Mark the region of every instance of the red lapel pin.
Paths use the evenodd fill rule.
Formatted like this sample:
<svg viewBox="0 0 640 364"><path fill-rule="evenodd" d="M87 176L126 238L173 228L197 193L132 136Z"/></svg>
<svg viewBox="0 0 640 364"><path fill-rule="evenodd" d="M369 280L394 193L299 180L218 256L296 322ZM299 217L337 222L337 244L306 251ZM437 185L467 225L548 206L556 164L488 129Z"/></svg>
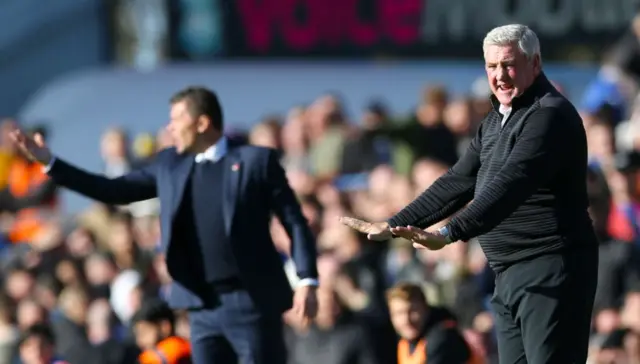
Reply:
<svg viewBox="0 0 640 364"><path fill-rule="evenodd" d="M239 163L234 163L231 168L232 171L236 172L238 171L240 167Z"/></svg>

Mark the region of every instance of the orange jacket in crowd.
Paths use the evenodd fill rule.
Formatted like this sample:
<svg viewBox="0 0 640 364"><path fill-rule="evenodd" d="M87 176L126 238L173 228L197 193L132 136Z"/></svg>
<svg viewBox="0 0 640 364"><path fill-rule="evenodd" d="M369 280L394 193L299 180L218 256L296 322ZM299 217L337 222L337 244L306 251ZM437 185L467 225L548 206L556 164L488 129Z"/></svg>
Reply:
<svg viewBox="0 0 640 364"><path fill-rule="evenodd" d="M20 203L16 203L16 215L15 220L9 232L9 238L11 242L16 243L25 242L29 243L42 232L46 223L53 215L56 211L57 204L57 200L54 189L44 193L38 193L46 185L52 183L40 164L32 162L19 158L14 160L9 171L7 183L7 190L16 201L22 200L29 208L20 208ZM56 188L52 184L51 188Z"/></svg>
<svg viewBox="0 0 640 364"><path fill-rule="evenodd" d="M192 364L191 357L191 348L189 342L181 337L173 336L163 340L153 349L144 351L139 357L139 364Z"/></svg>
<svg viewBox="0 0 640 364"><path fill-rule="evenodd" d="M468 345L462 335L458 332L457 323L453 320L446 320L438 323L428 330L424 337L413 345L407 339L401 339L398 344L398 364L429 364L429 353L436 354L438 364L486 364L482 356L474 351L470 345ZM450 362L454 357L462 360L461 353L468 352L465 362ZM439 348L428 346L430 341Z"/></svg>

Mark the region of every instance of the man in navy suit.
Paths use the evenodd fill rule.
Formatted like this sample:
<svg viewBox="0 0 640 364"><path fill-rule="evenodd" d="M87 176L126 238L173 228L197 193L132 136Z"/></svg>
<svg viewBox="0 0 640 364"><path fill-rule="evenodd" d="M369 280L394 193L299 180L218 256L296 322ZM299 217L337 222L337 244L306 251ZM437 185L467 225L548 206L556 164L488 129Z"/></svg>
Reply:
<svg viewBox="0 0 640 364"><path fill-rule="evenodd" d="M225 364L239 361L244 364L286 364L286 355L282 334L282 313L291 308L305 322L313 318L317 309L316 293L317 275L315 241L279 162L278 153L274 150L251 146L236 146L223 136L223 116L217 96L210 89L191 87L176 93L171 100L171 119L167 128L174 140L175 146L161 152L148 164L119 178L111 179L84 171L54 156L39 136L31 138L16 130L12 136L19 149L29 157L43 164L54 181L63 186L106 204L119 205L159 197L161 204L162 249L173 282L168 300L172 308L189 310L194 364ZM291 253L301 280L293 293L283 270L282 261L271 240L269 226L271 215L275 212L292 240Z"/></svg>

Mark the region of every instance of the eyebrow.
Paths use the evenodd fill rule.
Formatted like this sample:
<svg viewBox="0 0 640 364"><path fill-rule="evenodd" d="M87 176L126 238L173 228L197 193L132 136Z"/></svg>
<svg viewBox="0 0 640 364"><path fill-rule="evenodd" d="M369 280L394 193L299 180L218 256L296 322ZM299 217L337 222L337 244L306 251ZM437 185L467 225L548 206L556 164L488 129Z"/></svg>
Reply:
<svg viewBox="0 0 640 364"><path fill-rule="evenodd" d="M507 59L499 62L486 62L485 61L486 65L491 65L506 64L510 64L515 62L515 59Z"/></svg>

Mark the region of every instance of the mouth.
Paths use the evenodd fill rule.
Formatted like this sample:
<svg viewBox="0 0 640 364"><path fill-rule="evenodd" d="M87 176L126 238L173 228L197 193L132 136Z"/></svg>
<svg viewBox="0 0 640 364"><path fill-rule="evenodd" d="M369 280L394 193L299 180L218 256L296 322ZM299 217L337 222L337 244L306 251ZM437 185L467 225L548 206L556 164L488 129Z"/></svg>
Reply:
<svg viewBox="0 0 640 364"><path fill-rule="evenodd" d="M498 90L502 92L509 92L513 91L514 88L513 85L505 84L501 84L503 85L498 85Z"/></svg>

